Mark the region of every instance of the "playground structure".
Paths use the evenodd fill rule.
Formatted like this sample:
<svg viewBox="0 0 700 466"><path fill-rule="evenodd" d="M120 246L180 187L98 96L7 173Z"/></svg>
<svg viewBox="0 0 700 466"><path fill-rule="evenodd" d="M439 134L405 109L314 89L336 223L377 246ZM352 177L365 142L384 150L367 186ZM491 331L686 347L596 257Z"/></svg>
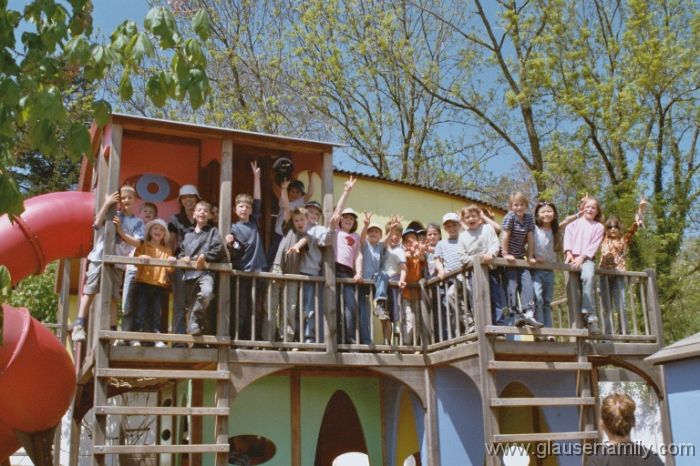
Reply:
<svg viewBox="0 0 700 466"><path fill-rule="evenodd" d="M352 452L365 454L370 465L401 465L409 456L426 465L501 465L501 455L488 453L494 446L549 441L557 443L598 441L596 395L598 381L641 380L652 386L660 401L665 441L672 440L661 370L643 360L664 346L654 272L598 272L625 276L629 292L627 315L620 315L603 296L599 304L605 336L593 339L578 318L580 291L578 280L566 280L566 298L557 309L554 328L533 329L492 326L487 267L477 262L463 271L473 277L474 332L466 326L467 292L456 309L446 309L441 299L446 283L436 278L412 287L412 305L417 317L412 340L384 346L373 324L370 344L345 344L343 317L337 310L340 295L353 282L335 277L333 251L326 250L321 277L232 272L228 264L208 264L218 275L217 303L213 312L216 334L200 336L109 331L109 301L113 284L105 273L89 325L88 340L73 349L79 384L72 409L70 466L77 466L81 418L90 410L95 417L90 446L92 464L104 465L112 454L125 458L148 458L167 466L236 464L236 454L257 458L253 464L286 465L330 465L336 457ZM295 173L319 174L318 196L327 221L334 207L333 144L115 114L105 128L93 130L94 165L84 161L79 193L55 193L53 197L27 201L23 221L0 229L0 256L11 268L14 280L41 271L46 263L57 258L84 257L89 250L90 223L103 198L127 181L135 186L141 201L155 202L166 220L177 210L177 190L182 184L197 184L204 199L219 201L219 225L231 225L232 198L238 193L253 191L249 163L255 159L263 170L263 234L268 242L274 204L272 163L281 156L292 160ZM310 284L315 291L316 325L327 336L308 344L298 337L276 339L259 331L271 282ZM115 443L108 439L107 421L135 416L155 418L156 441L148 444ZM229 312L241 279L253 281L251 339L239 339L239 328L229 335L229 319L237 320L240 309ZM115 405L109 401L122 392L157 392L157 406ZM135 259L113 255L114 226L107 222L104 264L137 264ZM112 346L115 340L183 342L190 347ZM534 464L581 464L582 456L547 456ZM518 260L514 266L550 269L563 277L575 273L563 264L530 265ZM63 262L62 297L70 293L70 261ZM0 425L0 453L13 449ZM385 214L410 210L390 204ZM381 203L382 190L372 196ZM62 314L70 312L63 299ZM285 299L290 287L283 284Z"/></svg>

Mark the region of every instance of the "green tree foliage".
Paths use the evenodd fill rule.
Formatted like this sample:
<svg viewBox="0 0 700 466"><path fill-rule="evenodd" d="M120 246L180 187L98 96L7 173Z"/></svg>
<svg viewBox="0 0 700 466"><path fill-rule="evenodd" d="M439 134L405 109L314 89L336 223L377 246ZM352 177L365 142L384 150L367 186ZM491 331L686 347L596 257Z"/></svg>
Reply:
<svg viewBox="0 0 700 466"><path fill-rule="evenodd" d="M625 213L630 218L640 192L646 192L651 201L654 233L647 247L653 251L653 256L645 258L658 269L662 289L667 289L665 281L680 250L690 213L700 194L698 179L699 96L700 66L700 10L689 8L688 2L676 0L630 0L625 2L600 0L575 4L563 1L552 2L548 9L551 26L544 38L547 48L546 59L550 77L549 83L556 101L565 107L575 131L571 141L585 148L592 156L591 162L605 175L597 191L604 196L606 207L613 212Z"/></svg>
<svg viewBox="0 0 700 466"><path fill-rule="evenodd" d="M22 198L17 183L8 167L14 166L20 141L26 142L25 150L38 152L49 157L60 157L58 135L65 134L66 153L74 162L89 151L89 135L84 121L69 121L64 96L78 79L89 85L102 80L109 71L118 67L121 71L119 95L125 99L132 96L131 73L154 55L156 47L167 51L170 57L169 67L150 77L147 82L146 93L155 106L163 106L168 99L187 99L193 108L201 107L209 91L203 43L209 35L209 24L206 15L194 15L191 26L198 36L185 39L179 34L172 12L160 6L150 10L144 22L144 29L140 31L134 21L125 21L112 33L109 44L97 44L92 39L92 2L88 0L71 0L67 2L36 0L27 3L22 11L9 9L7 0L0 0L0 213L19 214L22 210ZM94 98L91 104L94 120L103 126L107 121L111 108L110 102ZM16 36L19 29L23 30L18 43Z"/></svg>
<svg viewBox="0 0 700 466"><path fill-rule="evenodd" d="M54 290L57 266L57 262L53 262L46 267L44 273L27 277L16 285L16 286L9 294L7 302L13 306L18 307L25 307L30 310L31 315L42 322L51 323L56 323L57 310L58 306L58 297Z"/></svg>

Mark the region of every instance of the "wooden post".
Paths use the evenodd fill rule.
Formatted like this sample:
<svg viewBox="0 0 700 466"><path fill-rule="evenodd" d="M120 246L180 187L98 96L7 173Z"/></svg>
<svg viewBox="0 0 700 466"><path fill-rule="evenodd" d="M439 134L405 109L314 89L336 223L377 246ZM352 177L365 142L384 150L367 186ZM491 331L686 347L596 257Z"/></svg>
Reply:
<svg viewBox="0 0 700 466"><path fill-rule="evenodd" d="M661 311L658 299L656 272L652 269L647 269L646 272L648 276L646 291L647 308L649 312L649 316L653 330L654 330L658 345L661 347L664 345L663 326Z"/></svg>
<svg viewBox="0 0 700 466"><path fill-rule="evenodd" d="M335 260L335 254L334 247L325 247L323 250L323 267L322 271L324 278L324 290L322 302L324 317L323 327L325 332L325 338L326 348L328 353L337 353L337 320L336 297ZM324 223L327 227L334 210L332 153L323 153L323 177L322 181L323 191L323 203Z"/></svg>
<svg viewBox="0 0 700 466"><path fill-rule="evenodd" d="M566 289L570 323L573 328L585 328L586 326L582 318L580 310L581 310L581 303L582 299L581 292L581 287L580 272L566 272Z"/></svg>
<svg viewBox="0 0 700 466"><path fill-rule="evenodd" d="M495 359L494 349L491 342L485 332L485 327L491 323L491 306L488 271L481 261L481 257L476 257L473 264L473 309L477 335L480 378L481 383L482 413L484 428L484 439L485 445L489 445L493 441L494 435L498 433L498 418L495 411L491 406L491 398L498 395L494 375L488 372L489 362ZM491 454L485 448L485 466L499 466L500 458Z"/></svg>
<svg viewBox="0 0 700 466"><path fill-rule="evenodd" d="M656 272L652 269L645 269L648 279L646 289L646 299L650 322L656 337L659 348L664 345L663 325L660 306L658 301ZM660 373L661 392L664 398L659 397L661 424L663 440L666 445L670 445L673 441L673 437L670 422L670 412L668 402L668 397L665 385L665 378L663 366L657 366ZM668 455L664 458L667 466L675 466L675 457L672 455Z"/></svg>
<svg viewBox="0 0 700 466"><path fill-rule="evenodd" d="M427 444L427 462L428 466L438 466L441 464L439 440L438 417L438 411L435 378L435 373L433 368L426 368L424 372L425 376L425 390L427 401L425 420L424 419Z"/></svg>
<svg viewBox="0 0 700 466"><path fill-rule="evenodd" d="M290 373L291 419L291 437L292 441L291 448L291 462L292 466L301 466L301 416L300 375L299 371L293 369Z"/></svg>
<svg viewBox="0 0 700 466"><path fill-rule="evenodd" d="M93 343L95 347L95 369L109 367L109 356L110 346L108 340L99 340L99 331L109 329L111 309L113 299L112 294L113 286L119 286L112 283L112 276L110 272L113 265L103 264L100 285L100 302L94 312L95 316L93 330ZM106 184L106 193L112 193L118 189L122 140L123 131L120 125L112 124L112 135L108 175L107 179L100 180L101 185ZM114 255L115 245L115 226L110 220L114 214L114 209L110 209L106 217L104 239L104 255ZM107 432L106 415L95 414L95 423L93 435L93 445L105 445ZM106 406L108 397L108 384L106 380L95 377L94 390L94 406ZM92 454L92 465L105 466L105 455L101 454L97 455Z"/></svg>
<svg viewBox="0 0 700 466"><path fill-rule="evenodd" d="M60 292L58 312L57 320L60 324L59 331L59 338L62 343L66 344L67 334L67 324L70 311L70 289L71 259L64 259L61 261L62 265L62 279L60 288Z"/></svg>
<svg viewBox="0 0 700 466"><path fill-rule="evenodd" d="M222 236L222 241L230 227L231 219L231 209L233 146L232 140L226 138L222 143L219 212L219 230ZM217 336L229 336L230 314L230 284L231 276L226 273L219 273L217 327ZM215 404L217 408L230 408L230 381L217 381ZM228 416L217 416L215 423L215 444L228 444ZM217 371L229 371L229 346L218 345ZM228 466L228 452L216 452L215 466Z"/></svg>

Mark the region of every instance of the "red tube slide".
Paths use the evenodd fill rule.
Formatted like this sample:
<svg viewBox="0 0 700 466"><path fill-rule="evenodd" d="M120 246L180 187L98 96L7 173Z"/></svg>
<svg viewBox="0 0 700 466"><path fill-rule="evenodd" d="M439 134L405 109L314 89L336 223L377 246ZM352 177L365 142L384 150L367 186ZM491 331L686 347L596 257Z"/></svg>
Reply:
<svg viewBox="0 0 700 466"><path fill-rule="evenodd" d="M75 390L76 380L72 359L61 342L26 310L3 305L4 318L3 335L4 342L0 349L0 462L18 449L21 444L13 432L38 433L56 426L70 405ZM25 201L25 212L11 223L6 215L0 218L0 263L8 267L12 276L13 284L30 274L42 273L46 264L54 259L86 256L90 249L92 240L92 224L94 212L94 195L86 192L60 192L35 197Z"/></svg>
<svg viewBox="0 0 700 466"><path fill-rule="evenodd" d="M14 430L29 433L44 431L57 425L70 405L75 390L76 382L75 371L72 360L62 343L45 327L38 321L31 317L27 309L19 309L3 304L4 319L3 344L0 348L0 458L4 458L19 448L19 443L14 434Z"/></svg>
<svg viewBox="0 0 700 466"><path fill-rule="evenodd" d="M60 258L83 257L87 255L91 247L93 232L91 227L94 215L94 195L89 192L57 192L30 198L25 201L25 212L11 223L7 215L0 217L0 263L9 268L14 285L27 275L42 273L47 263Z"/></svg>

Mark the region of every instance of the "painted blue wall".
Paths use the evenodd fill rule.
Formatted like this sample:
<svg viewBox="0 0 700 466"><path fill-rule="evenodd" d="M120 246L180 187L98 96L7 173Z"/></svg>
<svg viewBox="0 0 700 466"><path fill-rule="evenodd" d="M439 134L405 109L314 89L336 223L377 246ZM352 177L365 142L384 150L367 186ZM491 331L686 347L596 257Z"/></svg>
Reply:
<svg viewBox="0 0 700 466"><path fill-rule="evenodd" d="M436 392L438 409L439 442L442 465L482 466L484 462L484 449L483 422L480 393L478 388L470 378L459 371L451 368L435 369Z"/></svg>
<svg viewBox="0 0 700 466"><path fill-rule="evenodd" d="M700 430L698 424L700 409L700 358L667 363L664 367L664 372L670 412L670 418L674 445L687 444L694 446L695 455L676 455L676 466L697 466L700 462Z"/></svg>

